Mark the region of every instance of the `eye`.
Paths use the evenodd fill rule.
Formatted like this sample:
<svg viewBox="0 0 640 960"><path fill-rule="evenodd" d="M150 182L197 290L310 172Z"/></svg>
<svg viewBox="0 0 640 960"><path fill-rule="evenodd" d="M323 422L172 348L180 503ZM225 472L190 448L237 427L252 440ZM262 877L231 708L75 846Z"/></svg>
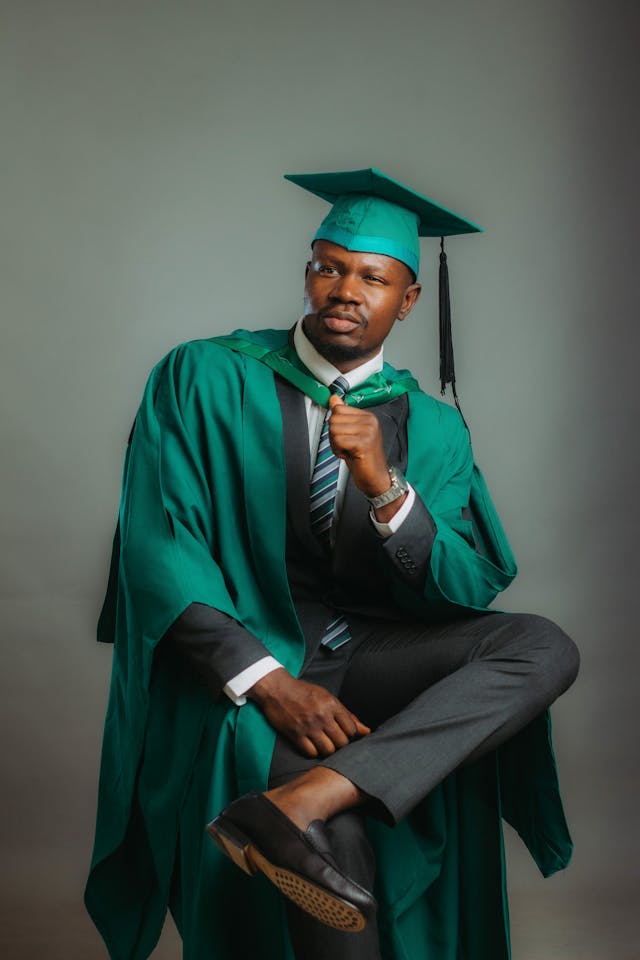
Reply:
<svg viewBox="0 0 640 960"><path fill-rule="evenodd" d="M376 275L370 274L365 277L366 280L381 284L384 284L386 281L381 277Z"/></svg>
<svg viewBox="0 0 640 960"><path fill-rule="evenodd" d="M329 264L321 264L323 263L317 265L317 270L319 273L331 275L335 274L337 271L335 267Z"/></svg>

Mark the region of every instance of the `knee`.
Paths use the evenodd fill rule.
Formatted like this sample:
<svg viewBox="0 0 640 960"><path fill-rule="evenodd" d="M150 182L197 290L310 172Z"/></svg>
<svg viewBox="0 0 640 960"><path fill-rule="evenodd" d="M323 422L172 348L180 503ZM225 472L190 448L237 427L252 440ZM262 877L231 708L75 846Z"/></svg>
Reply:
<svg viewBox="0 0 640 960"><path fill-rule="evenodd" d="M579 670L580 654L574 641L555 623L547 618L537 615L526 615L527 630L532 642L532 647L538 666L538 676L540 685L550 703L568 689L575 680Z"/></svg>

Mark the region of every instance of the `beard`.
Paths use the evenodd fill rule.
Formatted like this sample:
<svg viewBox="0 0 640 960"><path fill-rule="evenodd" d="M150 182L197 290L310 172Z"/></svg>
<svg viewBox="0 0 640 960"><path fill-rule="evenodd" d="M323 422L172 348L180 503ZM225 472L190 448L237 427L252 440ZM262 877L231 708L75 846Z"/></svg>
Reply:
<svg viewBox="0 0 640 960"><path fill-rule="evenodd" d="M328 343L318 336L314 330L307 329L307 326L303 323L304 332L308 340L321 356L334 366L338 366L340 363L356 361L370 356L372 352L371 346L357 345L350 345L338 342L334 343Z"/></svg>

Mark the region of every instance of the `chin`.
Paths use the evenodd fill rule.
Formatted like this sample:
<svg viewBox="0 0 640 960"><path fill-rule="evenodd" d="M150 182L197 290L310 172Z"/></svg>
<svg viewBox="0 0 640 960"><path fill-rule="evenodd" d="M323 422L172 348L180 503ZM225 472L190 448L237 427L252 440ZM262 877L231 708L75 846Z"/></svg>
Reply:
<svg viewBox="0 0 640 960"><path fill-rule="evenodd" d="M351 362L366 358L372 352L361 344L349 344L339 339L336 341L328 342L323 338L316 335L315 331L307 330L305 326L305 333L308 339L317 351L327 360L335 366L341 362Z"/></svg>
<svg viewBox="0 0 640 960"><path fill-rule="evenodd" d="M357 361L369 357L370 351L359 345L350 346L341 342L333 343L320 342L316 343L311 341L318 352L327 360L335 366L337 366L341 363Z"/></svg>

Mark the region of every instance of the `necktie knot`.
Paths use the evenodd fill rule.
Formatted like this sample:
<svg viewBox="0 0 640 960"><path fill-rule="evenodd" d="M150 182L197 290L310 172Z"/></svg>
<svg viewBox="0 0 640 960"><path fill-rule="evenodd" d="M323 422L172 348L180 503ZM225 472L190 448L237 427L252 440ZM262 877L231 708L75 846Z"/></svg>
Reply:
<svg viewBox="0 0 640 960"><path fill-rule="evenodd" d="M349 382L344 378L339 376L328 386L331 393L340 397L341 399L345 396L349 389Z"/></svg>

